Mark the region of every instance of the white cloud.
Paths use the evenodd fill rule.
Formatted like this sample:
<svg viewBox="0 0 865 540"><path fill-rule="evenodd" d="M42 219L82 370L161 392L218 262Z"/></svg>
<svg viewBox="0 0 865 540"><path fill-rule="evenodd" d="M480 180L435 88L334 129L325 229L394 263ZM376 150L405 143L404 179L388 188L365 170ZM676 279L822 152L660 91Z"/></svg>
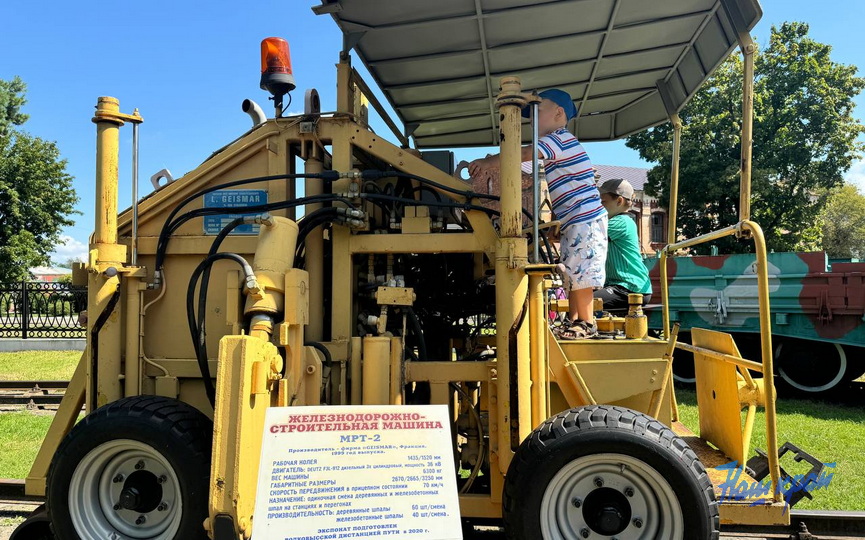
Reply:
<svg viewBox="0 0 865 540"><path fill-rule="evenodd" d="M861 161L855 161L845 175L843 179L847 182L857 186L862 193L865 193L865 161L859 160Z"/></svg>
<svg viewBox="0 0 865 540"><path fill-rule="evenodd" d="M86 262L88 253L88 245L68 235L61 235L59 243L55 247L54 252L51 256L51 260L57 263L63 263L70 259L75 259L79 261Z"/></svg>

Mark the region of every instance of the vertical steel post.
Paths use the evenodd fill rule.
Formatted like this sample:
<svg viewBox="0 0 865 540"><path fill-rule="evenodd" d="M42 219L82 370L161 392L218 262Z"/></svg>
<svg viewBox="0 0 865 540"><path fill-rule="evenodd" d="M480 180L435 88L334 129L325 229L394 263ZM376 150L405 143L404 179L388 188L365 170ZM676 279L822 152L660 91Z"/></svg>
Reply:
<svg viewBox="0 0 865 540"><path fill-rule="evenodd" d="M538 426L547 419L548 415L547 373L549 368L546 351L547 327L546 313L544 307L544 293L543 284L545 272L534 271L529 273L529 312L530 340L531 380L531 412L532 430Z"/></svg>
<svg viewBox="0 0 865 540"><path fill-rule="evenodd" d="M740 36L740 45L744 58L743 81L743 95L741 141L740 188L739 221L745 221L750 219L750 205L753 135L752 137L754 94L754 66L756 47L748 33Z"/></svg>
<svg viewBox="0 0 865 540"><path fill-rule="evenodd" d="M139 161L139 122L134 122L132 128L132 145L133 143L132 156L132 213L130 251L130 262L131 266L137 266L137 247L138 225L138 183ZM138 110L136 109L133 114L138 116Z"/></svg>
<svg viewBox="0 0 865 540"><path fill-rule="evenodd" d="M117 270L122 268L126 260L126 246L118 244L117 216L118 190L119 129L130 116L120 113L119 101L112 97L99 97L93 121L97 126L96 157L96 200L95 231L90 249L91 255L88 264L88 350L93 352L94 348L90 340L95 322L110 304L110 300L120 287L120 275ZM88 362L87 381L88 411L121 398L121 322L118 317L109 317L99 332L96 363L98 370L98 380L91 371L92 362Z"/></svg>
<svg viewBox="0 0 865 540"><path fill-rule="evenodd" d="M331 231L330 249L332 254L330 287L327 293L330 298L330 342L348 345L353 332L355 279L352 256L350 249L351 231L347 226L334 225ZM352 118L355 113L353 108L354 100L353 96L350 57L347 52L340 55L340 61L337 65L337 108L339 113L348 113ZM353 143L346 129L340 129L338 135L332 139L332 169L341 172L351 171L353 165ZM350 179L341 179L331 184L332 192L347 192L351 183ZM346 128L351 125L352 120L345 118L341 127ZM343 356L333 360L340 362L347 359Z"/></svg>
<svg viewBox="0 0 865 540"><path fill-rule="evenodd" d="M538 101L531 104L532 142L532 160L533 204L532 208L533 222L533 263L540 263L539 248L539 201L540 197L539 174L538 144L539 140L539 124L538 119L539 105Z"/></svg>
<svg viewBox="0 0 865 540"><path fill-rule="evenodd" d="M126 302L125 311L126 321L124 383L124 397L139 395L141 391L141 374L140 335L142 284L140 277L128 277L126 281Z"/></svg>
<svg viewBox="0 0 865 540"><path fill-rule="evenodd" d="M671 176L668 208L667 233L667 245L676 244L678 195L679 173L680 154L682 123L677 113L672 113L669 118L673 128L673 151L671 167ZM663 337L668 338L670 334L669 297L667 272L667 249L661 252L659 259L659 268L661 287L661 293L663 328Z"/></svg>
<svg viewBox="0 0 865 540"><path fill-rule="evenodd" d="M117 244L117 203L118 181L119 139L119 128L124 122L116 115L120 114L119 102L116 98L108 97L99 97L97 107L97 114L93 121L97 124L96 208L95 229L95 244Z"/></svg>
<svg viewBox="0 0 865 540"><path fill-rule="evenodd" d="M527 103L522 93L519 78L506 77L501 79L501 91L496 100L500 121L500 150L501 217L500 236L496 246L495 263L496 289L497 405L496 409L498 432L493 450L498 455L498 464L502 473L506 472L513 456L513 450L531 430L531 395L529 390L531 371L528 324L524 324L528 287L528 281L524 268L528 262L527 241L522 235L521 171L521 110Z"/></svg>
<svg viewBox="0 0 865 540"><path fill-rule="evenodd" d="M668 219L667 244L674 244L676 241L679 175L680 152L682 123L677 113L673 113L670 117L670 121L673 127L673 149L671 169L671 178L668 209Z"/></svg>
<svg viewBox="0 0 865 540"><path fill-rule="evenodd" d="M309 298L310 314L309 323L305 332L307 339L314 341L323 341L324 315L323 309L324 301L324 258L323 227L317 227L308 234L306 241L306 249L305 264L310 277L309 284ZM311 142L311 149L305 162L304 172L308 174L320 173L324 170L320 147ZM323 194L323 180L318 178L305 178L305 197ZM321 203L306 204L304 213L307 217L314 211L322 207Z"/></svg>

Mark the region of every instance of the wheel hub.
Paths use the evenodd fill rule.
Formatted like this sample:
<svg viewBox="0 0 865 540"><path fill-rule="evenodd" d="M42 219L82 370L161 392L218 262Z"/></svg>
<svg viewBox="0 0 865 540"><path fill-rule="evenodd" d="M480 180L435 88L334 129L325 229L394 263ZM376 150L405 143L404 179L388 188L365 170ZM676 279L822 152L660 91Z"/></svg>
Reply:
<svg viewBox="0 0 865 540"><path fill-rule="evenodd" d="M120 494L118 503L124 509L142 513L147 513L151 512L158 507L162 499L163 493L162 486L159 484L157 476L148 470L137 470L130 475L126 481Z"/></svg>
<svg viewBox="0 0 865 540"><path fill-rule="evenodd" d="M609 536L618 534L625 530L630 521L632 512L630 504L624 494L618 490L606 487L602 487L593 491L586 497L583 509L583 517L591 530L600 534Z"/></svg>

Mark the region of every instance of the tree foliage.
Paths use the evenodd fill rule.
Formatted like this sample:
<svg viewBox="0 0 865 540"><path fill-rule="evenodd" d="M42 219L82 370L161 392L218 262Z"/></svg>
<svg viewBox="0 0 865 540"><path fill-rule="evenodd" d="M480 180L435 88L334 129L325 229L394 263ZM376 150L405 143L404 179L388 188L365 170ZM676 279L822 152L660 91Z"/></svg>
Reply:
<svg viewBox="0 0 865 540"><path fill-rule="evenodd" d="M833 191L829 196L821 215L823 226L822 248L833 258L860 258L865 257L865 197L854 184L846 184L839 189Z"/></svg>
<svg viewBox="0 0 865 540"><path fill-rule="evenodd" d="M13 126L22 125L28 118L28 116L20 112L20 108L27 102L24 96L26 85L19 77L15 77L12 81L5 81L0 78L0 136L6 135Z"/></svg>
<svg viewBox="0 0 865 540"><path fill-rule="evenodd" d="M856 76L857 67L833 62L830 57L832 47L809 38L807 24L794 22L772 28L768 47L756 55L755 68L751 216L763 227L769 248L778 251L812 249L819 246L821 230L818 218L828 192L843 183L843 174L860 155L864 145L856 140L865 128L853 115L854 99L865 86L865 79ZM737 222L739 210L739 179L742 96L742 58L734 54L723 64L680 114L683 124L680 165L678 228L685 237L693 237ZM649 171L646 192L658 196L662 205L667 206L672 153L672 127L665 124L628 138L627 145L637 151L644 160L658 164ZM723 252L751 250L751 244L730 240L721 246ZM710 248L703 244L696 252L706 253Z"/></svg>
<svg viewBox="0 0 865 540"><path fill-rule="evenodd" d="M66 172L66 161L62 159L55 143L27 134L19 127L28 119L19 109L26 103L24 83L17 77L10 82L0 80L0 283L29 278L28 268L49 263L49 255L59 239L62 228L74 224L69 216L76 212L73 207L78 200L72 185L73 178Z"/></svg>

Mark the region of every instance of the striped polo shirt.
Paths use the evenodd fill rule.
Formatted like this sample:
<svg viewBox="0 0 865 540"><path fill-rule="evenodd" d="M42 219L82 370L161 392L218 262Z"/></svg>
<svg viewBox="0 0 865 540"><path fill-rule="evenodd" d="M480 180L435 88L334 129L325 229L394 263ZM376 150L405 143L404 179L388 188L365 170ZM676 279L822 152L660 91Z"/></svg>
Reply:
<svg viewBox="0 0 865 540"><path fill-rule="evenodd" d="M539 152L543 159L553 210L557 220L561 221L562 229L577 223L587 223L606 216L606 211L601 203L599 193L595 184L592 164L586 152L575 136L563 127L540 138L538 142Z"/></svg>

